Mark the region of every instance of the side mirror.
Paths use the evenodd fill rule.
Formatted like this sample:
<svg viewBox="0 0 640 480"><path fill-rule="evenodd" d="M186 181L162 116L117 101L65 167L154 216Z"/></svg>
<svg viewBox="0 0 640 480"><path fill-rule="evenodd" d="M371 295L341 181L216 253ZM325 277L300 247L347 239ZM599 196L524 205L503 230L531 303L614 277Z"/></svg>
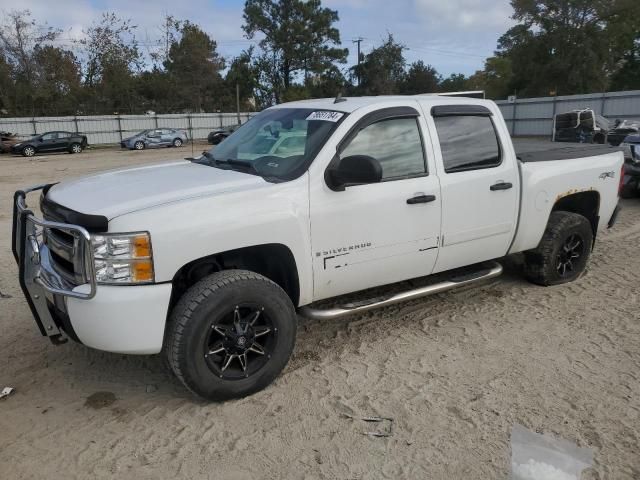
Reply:
<svg viewBox="0 0 640 480"><path fill-rule="evenodd" d="M348 186L376 183L380 182L382 178L382 168L378 160L370 156L364 155L352 155L341 159L335 168L331 168L326 171L325 179L329 187L335 191L343 191Z"/></svg>

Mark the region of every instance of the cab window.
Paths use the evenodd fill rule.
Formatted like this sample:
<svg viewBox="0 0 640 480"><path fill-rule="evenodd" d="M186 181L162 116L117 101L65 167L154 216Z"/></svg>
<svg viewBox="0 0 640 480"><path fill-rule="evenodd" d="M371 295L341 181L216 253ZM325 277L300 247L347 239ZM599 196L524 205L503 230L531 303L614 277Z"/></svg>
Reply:
<svg viewBox="0 0 640 480"><path fill-rule="evenodd" d="M349 144L340 154L341 159L353 155L366 155L375 158L380 164L382 168L382 180L396 179L423 175L427 173L420 131L415 117L409 118L394 118L382 120L367 126L357 134Z"/></svg>
<svg viewBox="0 0 640 480"><path fill-rule="evenodd" d="M445 170L446 173L452 173L471 170L498 167L501 163L501 150L493 123L489 116L455 115L434 118Z"/></svg>

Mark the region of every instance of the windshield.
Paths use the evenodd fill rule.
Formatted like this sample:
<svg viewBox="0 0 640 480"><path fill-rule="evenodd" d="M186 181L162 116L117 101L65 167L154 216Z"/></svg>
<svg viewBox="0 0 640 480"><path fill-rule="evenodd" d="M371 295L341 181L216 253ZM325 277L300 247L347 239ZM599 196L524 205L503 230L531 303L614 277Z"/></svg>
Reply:
<svg viewBox="0 0 640 480"><path fill-rule="evenodd" d="M134 135L134 137L146 135L150 130L146 129L148 130L144 130L139 132Z"/></svg>
<svg viewBox="0 0 640 480"><path fill-rule="evenodd" d="M262 176L268 179L290 180L304 173L315 156L346 114L341 112L323 111L305 108L278 108L264 111L254 117L242 126L221 143L207 152L196 162L214 167L232 169Z"/></svg>

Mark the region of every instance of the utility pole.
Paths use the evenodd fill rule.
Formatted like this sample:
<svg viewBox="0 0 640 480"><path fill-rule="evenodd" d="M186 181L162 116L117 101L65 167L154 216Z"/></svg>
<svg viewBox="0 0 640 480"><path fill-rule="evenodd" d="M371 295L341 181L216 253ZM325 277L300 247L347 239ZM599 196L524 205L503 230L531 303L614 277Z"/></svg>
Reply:
<svg viewBox="0 0 640 480"><path fill-rule="evenodd" d="M364 39L362 37L358 37L358 38L352 40L352 43L356 43L357 45L357 63L358 67L360 65L361 57L361 43ZM358 81L358 85L360 85L360 72L358 68L357 73Z"/></svg>
<svg viewBox="0 0 640 480"><path fill-rule="evenodd" d="M240 111L240 89L239 84L240 83L236 82L236 98L237 118L237 124L239 125L241 124Z"/></svg>

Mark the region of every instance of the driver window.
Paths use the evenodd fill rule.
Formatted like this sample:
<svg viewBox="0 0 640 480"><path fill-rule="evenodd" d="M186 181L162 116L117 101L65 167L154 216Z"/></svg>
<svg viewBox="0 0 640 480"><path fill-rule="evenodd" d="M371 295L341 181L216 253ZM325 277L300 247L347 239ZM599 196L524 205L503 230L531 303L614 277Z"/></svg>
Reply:
<svg viewBox="0 0 640 480"><path fill-rule="evenodd" d="M382 168L382 180L386 180L427 174L420 132L416 118L398 118L383 120L372 124L361 130L340 154L341 159L353 155L366 155L375 158L380 164Z"/></svg>
<svg viewBox="0 0 640 480"><path fill-rule="evenodd" d="M47 140L52 140L57 138L57 133L55 132L51 132L53 133L48 133L42 136L42 140L49 141Z"/></svg>

